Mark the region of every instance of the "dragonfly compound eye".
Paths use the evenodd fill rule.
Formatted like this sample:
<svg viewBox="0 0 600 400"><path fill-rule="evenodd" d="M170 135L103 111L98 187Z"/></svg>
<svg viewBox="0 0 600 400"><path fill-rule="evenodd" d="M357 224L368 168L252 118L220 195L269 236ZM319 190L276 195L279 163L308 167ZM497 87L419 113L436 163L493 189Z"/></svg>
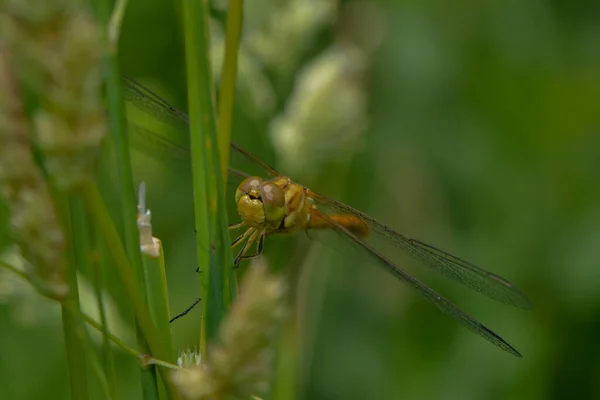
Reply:
<svg viewBox="0 0 600 400"><path fill-rule="evenodd" d="M254 190L258 190L263 181L263 179L259 177L254 176L250 176L245 179L239 184L235 196L235 200L237 205L241 197L248 194Z"/></svg>
<svg viewBox="0 0 600 400"><path fill-rule="evenodd" d="M274 227L278 227L283 219L285 212L285 196L283 191L280 187L273 183L265 183L260 188L260 192L264 206L265 218L268 224Z"/></svg>

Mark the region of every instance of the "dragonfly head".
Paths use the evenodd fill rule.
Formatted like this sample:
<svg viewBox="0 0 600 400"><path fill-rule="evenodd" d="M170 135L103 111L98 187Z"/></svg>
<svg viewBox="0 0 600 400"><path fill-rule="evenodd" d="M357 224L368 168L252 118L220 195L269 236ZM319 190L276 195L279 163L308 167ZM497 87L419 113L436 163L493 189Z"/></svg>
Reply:
<svg viewBox="0 0 600 400"><path fill-rule="evenodd" d="M266 226L276 228L280 226L285 214L285 196L283 190L277 185L271 182L266 182L260 177L251 176L245 179L241 182L236 191L235 198L238 212L245 225L252 227L262 227Z"/></svg>

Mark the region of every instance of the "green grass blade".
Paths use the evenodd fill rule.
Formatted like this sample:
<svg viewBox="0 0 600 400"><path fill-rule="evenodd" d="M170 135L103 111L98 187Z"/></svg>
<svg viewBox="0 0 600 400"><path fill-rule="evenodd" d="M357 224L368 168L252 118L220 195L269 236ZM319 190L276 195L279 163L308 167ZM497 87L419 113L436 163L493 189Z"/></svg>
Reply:
<svg viewBox="0 0 600 400"><path fill-rule="evenodd" d="M230 0L228 8L224 59L221 76L218 110L218 123L220 162L222 176L225 187L227 182L230 152L231 134L237 74L238 68L238 53L241 35L243 14L243 0Z"/></svg>
<svg viewBox="0 0 600 400"><path fill-rule="evenodd" d="M203 312L200 345L202 353L206 353L206 342L216 336L220 322L231 305L231 295L228 269L231 265L231 252L223 241L227 224L223 184L219 159L214 100L210 59L210 45L208 21L209 10L206 2L201 1L183 0L183 15L185 39L190 126L190 136L195 216L198 259L198 264L202 270L201 281L201 293ZM212 250L206 253L207 248Z"/></svg>
<svg viewBox="0 0 600 400"><path fill-rule="evenodd" d="M151 215L150 210L146 210L146 191L144 181L139 186L139 206L138 227L140 234L140 238L142 257L144 267L146 286L146 295L148 302L150 313L157 328L162 342L172 350L172 343L170 323L170 311L168 295L164 255L161 241L152 236L152 232Z"/></svg>
<svg viewBox="0 0 600 400"><path fill-rule="evenodd" d="M223 187L227 189L227 183L229 162L231 141L231 134L237 77L238 67L238 54L241 36L243 16L243 0L231 0L229 4L226 33L224 61L221 76L220 95L218 113L218 138L220 157L220 166L223 179ZM233 300L237 295L237 283L235 274L232 268L231 252L226 250L225 258L226 260L226 272L230 295ZM229 233L226 224L221 225L222 239L223 243L227 243L229 239ZM221 209L225 209L226 206L224 196Z"/></svg>
<svg viewBox="0 0 600 400"><path fill-rule="evenodd" d="M67 241L70 245L67 252L68 265L66 271L66 275L69 287L69 294L61 305L63 329L67 359L68 373L72 398L83 399L89 398L88 389L86 361L86 350L92 348L83 343L82 335L77 332L83 328L77 310L80 310L77 277L77 261L84 262L85 252L83 241L78 230L84 217L79 207L64 196L60 196L62 200L62 211Z"/></svg>
<svg viewBox="0 0 600 400"><path fill-rule="evenodd" d="M76 268L72 268L74 275L69 271L69 281L74 289L73 294L77 293L76 297L77 301L71 303L68 312L74 316L78 327L77 333L80 341L84 346L85 354L92 371L94 371L107 399L111 399L115 397L116 387L114 379L109 381L107 373L110 369L104 369L94 348L91 344L91 339L87 331L83 325L84 320L83 315L79 306L79 299L77 283L77 271L84 273L89 271L93 268L90 264L92 259L90 246L90 242L87 217L82 200L78 197L71 197L69 202L70 214L70 240ZM110 352L110 346L102 348L103 355L103 359L107 359L106 351ZM109 343L108 332L105 324L104 330L105 335L104 339ZM101 296L99 296L97 301L101 302ZM99 303L100 308L103 309L101 303Z"/></svg>
<svg viewBox="0 0 600 400"><path fill-rule="evenodd" d="M82 187L81 191L85 202L86 208L106 244L122 282L125 287L128 298L133 308L140 331L144 336L144 340L148 344L152 357L171 362L172 358L170 349L161 340L147 307L142 290L134 273L129 260L107 208L95 184L88 183ZM162 374L163 380L168 391L174 394L168 375Z"/></svg>
<svg viewBox="0 0 600 400"><path fill-rule="evenodd" d="M110 341L110 335L108 321L104 299L103 289L105 285L105 276L104 272L108 269L108 256L106 247L101 240L96 240L96 250L100 256L98 261L93 263L92 267L93 275L93 283L94 291L98 305L98 314L100 318L100 324L102 336L102 345L101 349L102 359L102 366L107 377L107 381L112 394L116 393L116 379L112 349Z"/></svg>
<svg viewBox="0 0 600 400"><path fill-rule="evenodd" d="M107 88L110 132L115 152L118 177L118 190L120 194L123 223L123 237L128 257L135 272L138 283L143 293L147 293L143 268L139 247L139 239L136 224L136 201L134 191L133 176L129 151L129 143L124 100L116 51L116 44L118 40L118 33L126 5L124 1L118 2L112 19L109 14L111 2L101 1L101 14L102 20L109 31L105 34L109 41L109 53L105 60L105 67L107 75ZM141 370L143 391L146 398L158 398L158 384L155 367L151 366ZM136 326L139 347L141 352L145 353L149 352L149 347L138 327Z"/></svg>

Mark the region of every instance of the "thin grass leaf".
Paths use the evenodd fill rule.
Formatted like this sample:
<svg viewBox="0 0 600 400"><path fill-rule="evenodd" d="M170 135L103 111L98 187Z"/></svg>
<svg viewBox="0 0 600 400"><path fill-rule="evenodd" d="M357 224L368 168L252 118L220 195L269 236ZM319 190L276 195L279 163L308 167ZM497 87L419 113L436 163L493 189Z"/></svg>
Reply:
<svg viewBox="0 0 600 400"><path fill-rule="evenodd" d="M146 284L146 297L148 301L149 310L161 338L162 342L172 349L172 341L170 323L170 312L164 256L162 245L160 240L152 236L151 212L145 208L145 200L146 191L144 181L139 185L138 216L138 227L140 235L141 250Z"/></svg>
<svg viewBox="0 0 600 400"><path fill-rule="evenodd" d="M128 258L108 211L96 186L90 183L81 188L87 211L91 216L102 238L105 242L113 260L134 311L138 324L145 340L149 344L150 353L155 358L168 361L172 358L170 349L161 341L146 304L143 293L139 285ZM173 393L169 379L162 374L168 392Z"/></svg>
<svg viewBox="0 0 600 400"><path fill-rule="evenodd" d="M84 343L82 335L83 325L80 315L79 293L77 279L77 265L85 263L86 259L86 251L82 229L85 217L80 203L70 201L62 195L62 207L64 223L66 229L67 241L72 244L67 253L68 261L68 266L66 270L66 275L69 287L69 294L67 298L61 305L64 339L65 337L68 370L72 398L88 399L87 369L86 364L86 351L91 349L90 345Z"/></svg>
<svg viewBox="0 0 600 400"><path fill-rule="evenodd" d="M216 336L219 324L229 308L231 303L230 277L231 255L228 243L223 242L227 232L227 217L225 205L223 182L219 158L214 99L210 58L209 17L208 3L200 1L183 1L183 14L188 82L188 97L190 124L190 137L197 246L198 264L203 270L201 278L201 297L203 301L203 314L200 345L203 354L206 350L206 342ZM211 249L207 255L205 248Z"/></svg>
<svg viewBox="0 0 600 400"><path fill-rule="evenodd" d="M94 292L98 306L98 314L100 318L100 322L102 337L102 346L101 350L102 356L102 365L107 378L107 383L112 394L116 393L116 378L114 365L114 361L110 339L109 325L107 315L104 299L104 293L103 288L105 284L104 272L108 270L108 255L105 244L100 240L96 240L96 248L97 252L100 256L100 260L92 263Z"/></svg>
<svg viewBox="0 0 600 400"><path fill-rule="evenodd" d="M122 237L124 238L127 253L136 274L138 283L144 295L144 301L149 302L144 294L148 293L139 245L139 239L136 224L136 205L128 137L124 99L116 50L116 45L125 8L126 2L121 0L116 4L111 18L110 13L112 2L108 1L101 1L100 13L105 26L109 31L105 33L111 50L105 60L105 64L107 75L107 89L110 131L115 151L118 176L118 190L120 194L123 223ZM158 383L155 367L142 368L142 387L146 398L158 398ZM138 326L138 343L142 352L149 352L149 347L143 338Z"/></svg>

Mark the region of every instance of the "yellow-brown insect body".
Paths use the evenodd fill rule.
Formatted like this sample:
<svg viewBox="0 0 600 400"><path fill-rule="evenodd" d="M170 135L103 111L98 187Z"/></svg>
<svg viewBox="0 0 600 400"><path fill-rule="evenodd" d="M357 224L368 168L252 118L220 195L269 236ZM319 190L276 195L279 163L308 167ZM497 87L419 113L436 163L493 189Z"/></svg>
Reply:
<svg viewBox="0 0 600 400"><path fill-rule="evenodd" d="M361 238L366 238L369 234L369 227L364 221L354 215L346 214L342 214L328 215L326 220L321 213L316 212L312 216L307 227L309 229L330 229L333 222L343 227L353 234Z"/></svg>

